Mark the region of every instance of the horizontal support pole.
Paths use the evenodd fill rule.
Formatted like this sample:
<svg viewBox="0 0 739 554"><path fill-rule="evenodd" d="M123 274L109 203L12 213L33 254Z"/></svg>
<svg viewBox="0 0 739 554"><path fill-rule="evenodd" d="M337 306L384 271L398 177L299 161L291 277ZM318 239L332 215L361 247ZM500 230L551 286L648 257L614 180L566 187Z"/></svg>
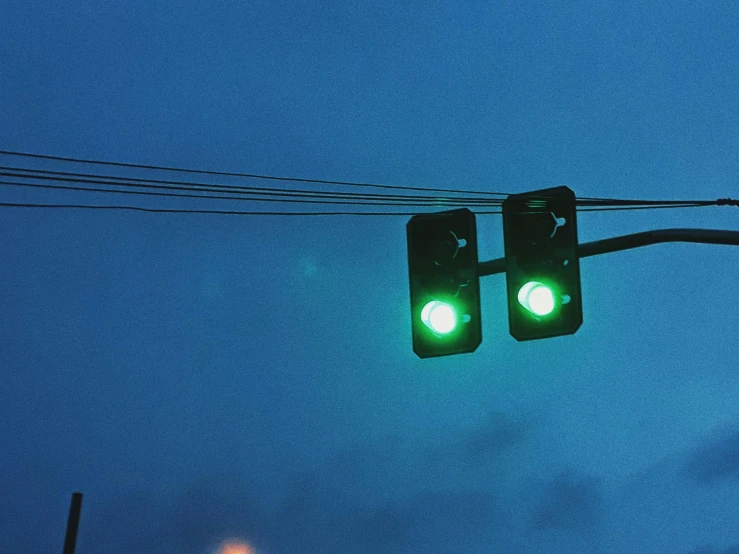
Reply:
<svg viewBox="0 0 739 554"><path fill-rule="evenodd" d="M578 245L578 257L583 258L596 255L636 248L666 242L687 242L709 244L734 245L739 246L739 231L678 228L670 229L654 230L605 239ZM478 273L479 277L506 272L506 261L505 257L478 263Z"/></svg>

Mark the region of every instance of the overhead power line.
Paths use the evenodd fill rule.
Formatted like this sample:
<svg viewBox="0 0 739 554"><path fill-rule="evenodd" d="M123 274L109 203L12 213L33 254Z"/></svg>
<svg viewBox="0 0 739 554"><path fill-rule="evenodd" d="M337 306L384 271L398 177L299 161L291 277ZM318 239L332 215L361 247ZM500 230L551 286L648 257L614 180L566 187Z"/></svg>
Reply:
<svg viewBox="0 0 739 554"><path fill-rule="evenodd" d="M73 172L10 166L0 166L0 176L12 179L0 181L0 185L15 187L124 195L269 203L298 203L303 204L406 208L411 207L437 208L455 206L467 206L479 214L501 214L499 210L479 212L480 208L500 207L505 199L490 196L508 196L504 193L420 187L411 187L342 181L281 177L231 172L202 170L95 160L0 150L0 155L14 156L59 161L70 163L142 169L234 178L264 179L288 182L325 184L336 186L368 187L399 190L409 192L405 194L354 192L330 190L311 190L296 188L276 188L181 180L134 177L86 172ZM379 212L373 211L351 212L341 211L315 212L253 211L154 208L138 206L101 206L71 203L58 204L22 203L2 203L3 207L101 209L125 209L166 213L214 213L240 215L413 215L426 212ZM702 207L716 205L737 205L737 201L727 198L716 200L645 200L583 197L576 200L578 211L600 211ZM434 195L410 193L410 191L423 191Z"/></svg>
<svg viewBox="0 0 739 554"><path fill-rule="evenodd" d="M148 185L140 183L130 184L115 181L53 177L36 175L32 176L0 171L0 176L20 178L24 181L0 181L0 185L53 190L162 197L227 200L244 202L317 204L330 205L359 206L435 207L466 206L480 208L501 206L502 201L478 199L426 197L397 197L378 195L369 198L365 197L343 200L341 195L311 195L302 198L246 197L225 195L226 191L233 194L247 194L247 192L226 190L219 194L205 194L201 192L213 192L212 188ZM641 209L699 207L716 205L719 201L645 201L623 200L610 205L585 201L578 211L601 211ZM72 182L82 184L105 184L115 186L172 190L183 192L158 192L112 188L103 188L87 186L51 184L45 183L29 182L30 179L42 179L53 181ZM485 213L501 213L499 212L481 212ZM269 193L274 196L280 193Z"/></svg>
<svg viewBox="0 0 739 554"><path fill-rule="evenodd" d="M668 209L676 209L696 207L705 207L717 205L716 201L706 201L698 203L679 203L663 205L617 206L591 207L578 208L577 212L589 212L612 211L637 210Z"/></svg>
<svg viewBox="0 0 739 554"><path fill-rule="evenodd" d="M351 204L388 205L402 204L409 206L446 206L450 205L501 206L503 199L468 197L381 194L268 188L183 181L103 175L0 166L0 176L22 179L21 181L1 181L4 185L89 192L120 193L159 196L175 196L206 199L248 200L267 202L290 202L324 204ZM583 211L594 211L617 206L664 207L671 206L678 207L712 205L714 201L684 200L670 201L658 200L601 199L585 198L577 201ZM192 192L216 192L216 195L190 194L147 193L139 191L76 186L48 185L27 182L32 179L56 182L68 182L87 185L98 184L129 189L138 188ZM305 198L310 200L290 200L274 199L275 196ZM330 202L313 199L350 199L352 202ZM249 196L248 198L223 196L225 193Z"/></svg>
<svg viewBox="0 0 739 554"><path fill-rule="evenodd" d="M100 205L63 204L4 203L0 201L0 207L31 208L62 209L116 210L127 210L156 213L199 214L211 214L253 216L259 215L272 216L333 216L337 215L346 216L412 216L423 212L346 212L342 211L322 212L289 212L279 211L275 212L263 211L241 211L186 209L175 209L153 208L134 206ZM489 212L475 212L479 214L500 214L500 211L491 211Z"/></svg>
<svg viewBox="0 0 739 554"><path fill-rule="evenodd" d="M47 181L99 184L129 188L144 188L149 189L227 193L249 196L249 198L233 198L241 200L247 200L254 196L341 199L352 199L358 201L382 201L406 203L412 201L428 204L467 204L500 205L503 199L438 196L380 194L326 191L309 191L294 189L280 189L181 181L134 178L84 173L74 173L0 166L0 176L27 180L7 182L4 184L24 186L28 179L36 179ZM65 187L71 190L82 190L102 192L116 192L111 189L97 189L86 187ZM196 197L207 198L228 198L223 196L192 195ZM66 188L51 186L48 188Z"/></svg>
<svg viewBox="0 0 739 554"><path fill-rule="evenodd" d="M457 205L468 205L470 203L440 200L431 202L414 202L408 201L396 202L377 200L367 200L363 201L351 200L302 199L296 198L272 198L229 196L218 194L197 194L124 190L91 187L18 182L0 181L2 185L52 190L62 190L82 192L94 192L112 194L135 195L162 197L171 197L205 199L230 200L244 202L291 203L314 204L343 205L393 206L408 207L412 206L439 207ZM478 205L485 206L494 206L499 204L489 203Z"/></svg>
<svg viewBox="0 0 739 554"><path fill-rule="evenodd" d="M121 205L54 204L17 203L1 202L0 207L23 208L70 209L107 210L127 210L156 213L199 214L213 214L254 216L258 215L273 216L329 216L333 215L350 216L412 216L427 212L423 211L407 212L388 212L366 211L352 212L346 211L309 212L259 211L213 210L191 209L171 209ZM719 204L715 202L710 204L696 204L657 206L637 206L593 208L586 208L578 211L592 212L597 211L626 210L661 209L674 209L696 207L705 207ZM481 211L475 210L475 215L500 215L502 210L491 210Z"/></svg>
<svg viewBox="0 0 739 554"><path fill-rule="evenodd" d="M232 172L172 167L165 166L129 163L123 162L106 161L60 156L45 155L23 152L0 150L0 154L11 156L60 161L72 163L152 170L205 175L235 177L276 181L321 184L356 187L374 188L398 190L410 190L426 192L435 192L500 196L507 196L511 193L479 191L469 191L437 188L389 185L369 183L315 179L254 174L250 173Z"/></svg>

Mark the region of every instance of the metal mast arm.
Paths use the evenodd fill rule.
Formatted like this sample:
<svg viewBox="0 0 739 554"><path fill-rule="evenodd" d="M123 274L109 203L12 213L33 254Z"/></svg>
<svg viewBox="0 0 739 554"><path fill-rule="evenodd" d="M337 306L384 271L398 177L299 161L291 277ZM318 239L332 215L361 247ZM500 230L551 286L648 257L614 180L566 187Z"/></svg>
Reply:
<svg viewBox="0 0 739 554"><path fill-rule="evenodd" d="M578 245L578 257L581 258L618 251L636 248L664 242L688 242L710 244L739 245L739 231L678 228L670 229L654 230L600 240ZM479 277L506 272L506 261L504 257L497 259L478 263L478 273Z"/></svg>

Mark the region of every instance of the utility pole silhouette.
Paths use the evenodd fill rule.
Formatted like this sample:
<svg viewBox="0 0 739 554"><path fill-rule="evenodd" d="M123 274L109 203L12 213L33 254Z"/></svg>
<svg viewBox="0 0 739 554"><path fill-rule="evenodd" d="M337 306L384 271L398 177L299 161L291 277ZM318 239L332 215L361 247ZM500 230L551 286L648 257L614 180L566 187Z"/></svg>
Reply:
<svg viewBox="0 0 739 554"><path fill-rule="evenodd" d="M79 492L74 492L72 496L67 524L65 540L62 554L74 554L76 545L77 533L79 524L83 494Z"/></svg>

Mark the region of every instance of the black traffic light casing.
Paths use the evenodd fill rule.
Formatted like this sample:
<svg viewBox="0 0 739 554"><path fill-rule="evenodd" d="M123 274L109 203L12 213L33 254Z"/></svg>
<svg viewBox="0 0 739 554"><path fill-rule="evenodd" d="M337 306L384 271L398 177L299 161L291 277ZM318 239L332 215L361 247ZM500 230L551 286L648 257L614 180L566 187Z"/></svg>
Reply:
<svg viewBox="0 0 739 554"><path fill-rule="evenodd" d="M574 192L565 186L508 196L503 205L503 219L510 334L519 341L545 338L575 333L583 323L576 215L576 198ZM538 282L551 289L554 294L554 310L549 314L539 317L524 307L518 300L519 291L527 282Z"/></svg>
<svg viewBox="0 0 739 554"><path fill-rule="evenodd" d="M418 215L411 218L407 225L407 234L413 350L421 358L442 356L472 352L482 343L480 296L478 269L478 251L475 215L467 208L442 212ZM457 326L450 332L443 334L436 333L422 321L422 313L424 306L433 301L443 302L452 306L457 316Z"/></svg>

